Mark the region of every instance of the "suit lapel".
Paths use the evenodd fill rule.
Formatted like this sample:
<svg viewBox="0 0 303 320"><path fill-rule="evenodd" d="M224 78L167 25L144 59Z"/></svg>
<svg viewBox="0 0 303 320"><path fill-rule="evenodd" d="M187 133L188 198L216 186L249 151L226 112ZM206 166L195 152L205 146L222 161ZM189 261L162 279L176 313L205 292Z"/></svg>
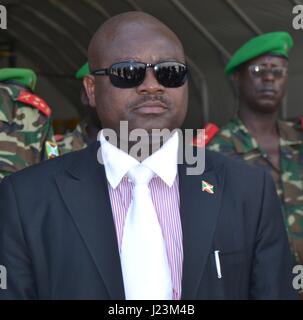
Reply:
<svg viewBox="0 0 303 320"><path fill-rule="evenodd" d="M212 244L216 224L220 209L222 192L224 183L224 166L210 167L209 161L206 161L207 167L202 175L190 176L186 175L186 165L179 165L180 211L183 235L183 243L184 257L183 266L182 289L182 299L195 299ZM214 186L214 193L212 194L202 190L202 180Z"/></svg>
<svg viewBox="0 0 303 320"><path fill-rule="evenodd" d="M104 283L109 293L110 299L125 299L124 292L122 275L116 235L114 225L104 167L97 162L97 151L100 143L95 143L82 152L82 157L78 157L74 164L68 168L65 175L56 175L57 184L63 199L88 249Z"/></svg>

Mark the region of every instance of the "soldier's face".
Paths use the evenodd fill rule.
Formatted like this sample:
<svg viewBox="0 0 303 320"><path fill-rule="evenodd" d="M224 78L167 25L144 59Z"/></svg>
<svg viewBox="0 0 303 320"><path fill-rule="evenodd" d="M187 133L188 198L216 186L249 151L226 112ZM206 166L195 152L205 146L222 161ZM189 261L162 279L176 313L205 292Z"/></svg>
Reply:
<svg viewBox="0 0 303 320"><path fill-rule="evenodd" d="M93 94L90 95L90 101L96 106L98 115L102 123L103 128L109 128L114 129L118 134L119 130L120 121L128 121L129 131L138 128L142 128L150 132L151 129L160 129L167 128L172 130L181 126L186 115L188 99L188 86L186 81L184 85L177 88L167 88L158 83L151 68L148 68L143 83L135 87L124 89L116 87L112 84L108 76L95 76L90 78L90 84L93 88ZM125 61L135 61L147 63L157 63L163 61L174 61L185 62L183 50L175 39L168 33L157 28L149 28L139 27L135 24L128 24L122 31L118 32L108 45L106 52L103 52L99 68L108 68L114 63Z"/></svg>
<svg viewBox="0 0 303 320"><path fill-rule="evenodd" d="M239 71L235 73L235 78L238 85L240 100L245 102L245 104L252 109L259 111L259 112L270 113L276 112L280 105L285 94L288 76L287 74L288 70L288 61L282 57L268 55L264 55L250 61L242 67Z"/></svg>

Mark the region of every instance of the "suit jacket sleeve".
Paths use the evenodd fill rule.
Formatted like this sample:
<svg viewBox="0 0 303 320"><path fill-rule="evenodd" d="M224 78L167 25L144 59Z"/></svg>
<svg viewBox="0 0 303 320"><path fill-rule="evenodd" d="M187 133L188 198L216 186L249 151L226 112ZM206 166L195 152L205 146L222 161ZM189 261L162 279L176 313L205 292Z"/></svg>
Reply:
<svg viewBox="0 0 303 320"><path fill-rule="evenodd" d="M251 280L250 299L297 299L297 294L292 285L292 261L288 242L279 200L273 181L269 174L264 173L263 196L255 239L255 244Z"/></svg>
<svg viewBox="0 0 303 320"><path fill-rule="evenodd" d="M0 265L6 266L7 274L7 289L3 290L0 290L0 300L7 299L35 299L36 297L34 282L33 277L33 272L30 259L30 253L26 244L26 239L22 225L22 220L20 216L20 211L18 207L18 200L14 192L13 185L10 177L4 179L0 185Z"/></svg>

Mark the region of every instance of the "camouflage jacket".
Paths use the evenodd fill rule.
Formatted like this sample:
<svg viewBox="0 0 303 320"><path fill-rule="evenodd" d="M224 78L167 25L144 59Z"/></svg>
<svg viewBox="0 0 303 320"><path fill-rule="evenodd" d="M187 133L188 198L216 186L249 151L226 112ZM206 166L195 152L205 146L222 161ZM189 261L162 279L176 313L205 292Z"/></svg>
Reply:
<svg viewBox="0 0 303 320"><path fill-rule="evenodd" d="M260 147L257 142L250 134L245 126L239 118L234 118L226 125L221 130L209 144L208 149L215 151L220 152L228 156L245 160L249 164L261 166L267 170L272 176L274 180L278 194L280 198L286 227L288 233L291 249L295 259L295 263L303 264L303 129L299 130L292 122L278 121L278 129L280 136L280 168L276 168L267 154Z"/></svg>
<svg viewBox="0 0 303 320"><path fill-rule="evenodd" d="M73 131L64 135L61 139L57 140L60 155L62 155L70 152L79 150L83 149L87 146L90 141L86 131L86 122L82 120Z"/></svg>
<svg viewBox="0 0 303 320"><path fill-rule="evenodd" d="M46 104L36 96L11 86L0 83L0 182L3 177L26 167L37 163L46 158L45 145L46 141L54 141L53 130L51 124L51 120L48 113L50 110ZM21 97L29 97L35 99L34 103L30 100L28 103L19 101Z"/></svg>

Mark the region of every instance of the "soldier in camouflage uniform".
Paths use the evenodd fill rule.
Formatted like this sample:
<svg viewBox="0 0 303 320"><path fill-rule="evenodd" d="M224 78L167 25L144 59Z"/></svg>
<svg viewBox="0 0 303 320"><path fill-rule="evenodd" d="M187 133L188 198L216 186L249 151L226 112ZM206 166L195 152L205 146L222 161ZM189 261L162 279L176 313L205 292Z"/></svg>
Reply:
<svg viewBox="0 0 303 320"><path fill-rule="evenodd" d="M88 98L85 90L84 85L82 85L81 92L81 103L85 106L86 110L86 116L77 126L72 132L66 134L62 137L58 137L56 138L60 152L60 155L74 151L80 150L84 148L91 142L97 140L97 135L101 128L100 122L97 116L95 109L91 108L89 104ZM85 63L78 71L76 74L76 79L82 80L89 72L88 63Z"/></svg>
<svg viewBox="0 0 303 320"><path fill-rule="evenodd" d="M285 92L288 66L287 61L288 51L292 46L292 38L286 33L275 32L254 38L238 50L225 68L225 72L232 75L239 92L239 106L238 115L225 125L208 145L209 150L220 152L231 157L242 159L250 164L261 166L272 174L281 203L290 244L294 259L294 264L303 264L303 131L294 122L281 121L277 119L278 111Z"/></svg>
<svg viewBox="0 0 303 320"><path fill-rule="evenodd" d="M50 115L51 110L43 100L33 94L36 83L36 75L32 70L15 68L4 68L0 70L0 180L5 176L31 165L35 164L41 161L58 155L53 134Z"/></svg>
<svg viewBox="0 0 303 320"><path fill-rule="evenodd" d="M59 148L60 154L61 155L74 151L80 150L85 148L91 141L86 131L87 125L86 120L82 120L76 127L73 131L66 134L62 137L56 137L56 140Z"/></svg>

